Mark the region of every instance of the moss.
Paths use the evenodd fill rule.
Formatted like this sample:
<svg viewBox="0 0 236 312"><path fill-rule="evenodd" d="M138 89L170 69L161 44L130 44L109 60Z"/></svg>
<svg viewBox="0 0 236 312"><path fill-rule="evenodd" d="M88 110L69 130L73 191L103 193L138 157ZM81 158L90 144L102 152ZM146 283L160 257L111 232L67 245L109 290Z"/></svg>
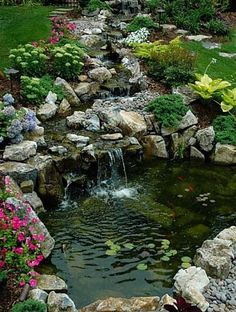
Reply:
<svg viewBox="0 0 236 312"><path fill-rule="evenodd" d="M209 234L210 230L209 227L203 224L198 224L191 227L186 230L186 235L191 237L191 239L202 240L206 238Z"/></svg>
<svg viewBox="0 0 236 312"><path fill-rule="evenodd" d="M221 115L223 116L219 116L214 120L213 125L216 134L215 138L217 142L224 144L231 144L236 145L236 119L234 116L228 115Z"/></svg>

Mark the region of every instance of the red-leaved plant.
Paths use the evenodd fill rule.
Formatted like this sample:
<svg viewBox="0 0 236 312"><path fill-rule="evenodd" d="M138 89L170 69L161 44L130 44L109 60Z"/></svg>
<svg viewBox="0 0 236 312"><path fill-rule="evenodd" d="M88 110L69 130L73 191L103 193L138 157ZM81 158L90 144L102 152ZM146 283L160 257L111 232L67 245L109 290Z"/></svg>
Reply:
<svg viewBox="0 0 236 312"><path fill-rule="evenodd" d="M35 287L37 284L35 277L38 273L34 270L44 258L41 252L41 244L44 240L44 235L41 233L36 234L34 227L39 221L39 219L31 216L32 209L29 204L21 199L19 201L20 194L15 194L11 189L11 181L9 177L5 177L3 180L3 184L0 188L0 276L2 272L9 272L13 271L16 272L19 278L19 285L23 286L27 283L29 283L31 287Z"/></svg>
<svg viewBox="0 0 236 312"><path fill-rule="evenodd" d="M183 297L179 296L176 299L176 303L174 303L174 305L167 304L165 305L164 306L165 309L170 312L201 312L201 311L198 307L194 306L193 306L189 303L187 303Z"/></svg>

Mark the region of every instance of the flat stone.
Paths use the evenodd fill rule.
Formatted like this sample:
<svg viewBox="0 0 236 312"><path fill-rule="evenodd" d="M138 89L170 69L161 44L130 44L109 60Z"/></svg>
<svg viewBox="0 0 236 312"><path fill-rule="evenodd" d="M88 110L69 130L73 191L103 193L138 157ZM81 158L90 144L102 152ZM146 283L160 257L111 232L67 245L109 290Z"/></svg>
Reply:
<svg viewBox="0 0 236 312"><path fill-rule="evenodd" d="M37 169L33 166L29 164L17 162L5 162L1 164L0 165L0 174L4 175L8 175L14 179L19 185L24 181L31 180L34 182L34 186L35 185L37 177L38 172Z"/></svg>
<svg viewBox="0 0 236 312"><path fill-rule="evenodd" d="M218 54L222 57L227 58L235 58L236 57L236 53L229 53L221 52Z"/></svg>
<svg viewBox="0 0 236 312"><path fill-rule="evenodd" d="M64 146L56 145L57 146L53 146L49 148L49 151L54 154L62 155L66 155L68 153L68 149L65 147Z"/></svg>
<svg viewBox="0 0 236 312"><path fill-rule="evenodd" d="M24 141L18 144L14 144L7 146L6 147L4 152L3 157L4 160L17 161L23 161L28 159L32 156L36 155L37 150L37 146L36 142L32 141Z"/></svg>
<svg viewBox="0 0 236 312"><path fill-rule="evenodd" d="M192 35L186 36L187 39L193 41L200 42L204 40L210 39L213 37L211 36L204 35L198 34L200 35Z"/></svg>
<svg viewBox="0 0 236 312"><path fill-rule="evenodd" d="M159 25L161 26L163 30L172 31L176 30L177 29L176 25L170 24L163 24Z"/></svg>
<svg viewBox="0 0 236 312"><path fill-rule="evenodd" d="M212 161L218 164L227 165L235 165L236 163L236 146L232 145L217 143L213 154L211 157Z"/></svg>
<svg viewBox="0 0 236 312"><path fill-rule="evenodd" d="M112 134L107 134L101 135L101 139L107 141L115 141L123 138L123 135L120 133L114 133Z"/></svg>
<svg viewBox="0 0 236 312"><path fill-rule="evenodd" d="M48 296L48 300L47 302L48 308L48 312L78 312L73 301L72 300L67 294L59 293L57 293L53 291L51 291Z"/></svg>
<svg viewBox="0 0 236 312"><path fill-rule="evenodd" d="M66 284L62 279L55 275L40 274L37 278L38 283L37 286L40 289L48 292L51 291L62 292L67 291L68 288Z"/></svg>
<svg viewBox="0 0 236 312"><path fill-rule="evenodd" d="M70 141L76 144L78 148L79 147L83 147L86 146L89 142L90 138L85 136L82 136L74 134L67 134L66 138Z"/></svg>
<svg viewBox="0 0 236 312"><path fill-rule="evenodd" d="M33 289L29 291L29 295L27 296L31 299L35 299L33 300L40 301L46 303L47 297L48 297L48 293L38 288L34 289Z"/></svg>
<svg viewBox="0 0 236 312"><path fill-rule="evenodd" d="M208 41L203 41L205 42L202 42L203 47L210 50L215 49L220 49L222 44L221 43L217 43Z"/></svg>

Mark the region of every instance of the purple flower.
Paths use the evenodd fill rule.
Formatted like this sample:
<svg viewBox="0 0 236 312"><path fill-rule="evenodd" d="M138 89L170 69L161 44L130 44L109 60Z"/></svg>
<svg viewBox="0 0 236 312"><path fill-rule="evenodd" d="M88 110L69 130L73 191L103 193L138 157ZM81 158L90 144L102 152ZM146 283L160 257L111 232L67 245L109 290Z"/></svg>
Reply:
<svg viewBox="0 0 236 312"><path fill-rule="evenodd" d="M26 133L28 131L33 131L36 127L37 123L36 122L36 117L34 112L30 110L28 110L28 111L25 115L22 121L22 125L23 129Z"/></svg>
<svg viewBox="0 0 236 312"><path fill-rule="evenodd" d="M9 128L8 126L7 133L8 137L12 139L16 137L17 135L21 134L21 132L23 129L21 123L18 119L14 119L11 124Z"/></svg>
<svg viewBox="0 0 236 312"><path fill-rule="evenodd" d="M11 105L10 105L6 107L2 110L2 112L6 117L10 117L14 115L15 113L15 108Z"/></svg>
<svg viewBox="0 0 236 312"><path fill-rule="evenodd" d="M8 93L4 95L3 98L4 105L10 105L14 104L15 100L13 96L10 94Z"/></svg>
<svg viewBox="0 0 236 312"><path fill-rule="evenodd" d="M20 134L18 134L18 135L11 139L11 143L16 144L21 143L23 140L23 136Z"/></svg>

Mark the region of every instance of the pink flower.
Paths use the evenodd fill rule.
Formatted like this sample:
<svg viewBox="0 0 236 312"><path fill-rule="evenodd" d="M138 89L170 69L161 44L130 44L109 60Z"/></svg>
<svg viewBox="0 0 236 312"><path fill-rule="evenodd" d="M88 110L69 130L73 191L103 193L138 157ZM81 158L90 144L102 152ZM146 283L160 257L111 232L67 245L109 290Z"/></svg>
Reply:
<svg viewBox="0 0 236 312"><path fill-rule="evenodd" d="M38 235L38 239L41 243L42 242L45 240L44 234L40 234Z"/></svg>
<svg viewBox="0 0 236 312"><path fill-rule="evenodd" d="M35 245L30 242L28 245L30 250L35 251L37 248Z"/></svg>
<svg viewBox="0 0 236 312"><path fill-rule="evenodd" d="M36 42L32 42L32 46L37 47L38 45L38 43Z"/></svg>
<svg viewBox="0 0 236 312"><path fill-rule="evenodd" d="M30 278L29 283L32 288L35 288L37 285L37 280L33 279L31 279Z"/></svg>
<svg viewBox="0 0 236 312"><path fill-rule="evenodd" d="M37 218L32 218L32 222L33 224L38 223L39 219Z"/></svg>
<svg viewBox="0 0 236 312"><path fill-rule="evenodd" d="M25 240L25 236L23 232L22 232L18 234L17 239L20 243L21 242Z"/></svg>
<svg viewBox="0 0 236 312"><path fill-rule="evenodd" d="M18 216L14 216L12 220L12 224L13 230L17 230L16 231L20 229L21 225L21 221Z"/></svg>
<svg viewBox="0 0 236 312"><path fill-rule="evenodd" d="M0 260L0 269L4 267L5 263L4 261Z"/></svg>
<svg viewBox="0 0 236 312"><path fill-rule="evenodd" d="M9 186L11 183L11 181L9 176L5 176L4 182L6 186L7 184Z"/></svg>
<svg viewBox="0 0 236 312"><path fill-rule="evenodd" d="M21 247L16 247L14 250L15 253L19 255L21 255L23 252L23 248Z"/></svg>
<svg viewBox="0 0 236 312"><path fill-rule="evenodd" d="M19 286L22 287L26 284L24 280L22 280L19 282Z"/></svg>

